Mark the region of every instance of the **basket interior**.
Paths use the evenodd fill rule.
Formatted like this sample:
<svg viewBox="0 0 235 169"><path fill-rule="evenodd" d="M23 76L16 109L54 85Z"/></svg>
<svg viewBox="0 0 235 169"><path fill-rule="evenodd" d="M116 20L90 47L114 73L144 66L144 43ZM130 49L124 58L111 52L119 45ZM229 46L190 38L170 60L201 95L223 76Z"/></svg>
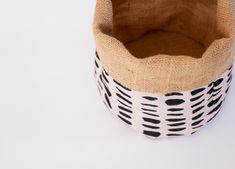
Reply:
<svg viewBox="0 0 235 169"><path fill-rule="evenodd" d="M160 54L165 54L175 56L180 55L184 55L196 58L201 58L203 54L214 40L224 38L229 36L229 31L225 27L229 25L222 24L218 17L218 11L220 7L217 0L146 0L112 0L113 14L113 36L122 42L132 55L138 58L144 58Z"/></svg>

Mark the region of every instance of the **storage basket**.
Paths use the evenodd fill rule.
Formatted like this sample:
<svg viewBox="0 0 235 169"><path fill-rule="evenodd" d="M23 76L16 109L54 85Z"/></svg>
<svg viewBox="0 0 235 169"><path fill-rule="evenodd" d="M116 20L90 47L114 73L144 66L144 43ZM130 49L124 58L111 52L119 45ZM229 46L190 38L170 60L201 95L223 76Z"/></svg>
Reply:
<svg viewBox="0 0 235 169"><path fill-rule="evenodd" d="M157 0L145 1L146 5L141 5L142 0L97 0L96 10L94 20L94 33L96 46L95 69L95 77L97 86L103 101L109 110L121 120L136 130L146 135L154 138L190 135L194 133L214 118L220 111L229 89L232 78L232 67L234 56L232 55L234 19L233 14L233 3L229 0L181 0Z"/></svg>

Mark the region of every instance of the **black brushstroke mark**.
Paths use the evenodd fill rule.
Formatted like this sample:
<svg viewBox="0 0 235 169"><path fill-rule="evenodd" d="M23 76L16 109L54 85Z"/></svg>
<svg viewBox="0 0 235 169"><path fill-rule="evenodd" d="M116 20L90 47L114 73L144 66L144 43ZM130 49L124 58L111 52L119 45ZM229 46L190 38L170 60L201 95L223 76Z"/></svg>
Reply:
<svg viewBox="0 0 235 169"><path fill-rule="evenodd" d="M95 59L95 64L98 69L99 67L99 66L96 60Z"/></svg>
<svg viewBox="0 0 235 169"><path fill-rule="evenodd" d="M210 107L214 106L215 105L219 102L222 97L222 95L216 99L209 102L207 106Z"/></svg>
<svg viewBox="0 0 235 169"><path fill-rule="evenodd" d="M194 114L203 109L205 106L204 105L200 107L194 110L193 109L193 114Z"/></svg>
<svg viewBox="0 0 235 169"><path fill-rule="evenodd" d="M191 98L190 101L193 102L201 98L204 94L201 95L197 97Z"/></svg>
<svg viewBox="0 0 235 169"><path fill-rule="evenodd" d="M166 111L169 111L173 112L185 110L182 108L171 108Z"/></svg>
<svg viewBox="0 0 235 169"><path fill-rule="evenodd" d="M133 103L122 96L118 93L116 95L121 99L128 103L129 104L131 104L132 106Z"/></svg>
<svg viewBox="0 0 235 169"><path fill-rule="evenodd" d="M109 82L106 76L105 77L103 70L101 73L104 79L108 84Z"/></svg>
<svg viewBox="0 0 235 169"><path fill-rule="evenodd" d="M144 96L142 97L148 100L152 101L159 100L157 98L148 96Z"/></svg>
<svg viewBox="0 0 235 169"><path fill-rule="evenodd" d="M156 110L148 109L144 108L140 108L144 111L154 112L158 112Z"/></svg>
<svg viewBox="0 0 235 169"><path fill-rule="evenodd" d="M168 99L170 100L166 100L166 104L170 106L173 106L180 105L185 102L184 100L180 99Z"/></svg>
<svg viewBox="0 0 235 169"><path fill-rule="evenodd" d="M100 81L98 81L99 88L100 87L103 91L103 88L101 84L100 85Z"/></svg>
<svg viewBox="0 0 235 169"><path fill-rule="evenodd" d="M132 113L132 110L130 110L122 106L118 106L119 109L129 113Z"/></svg>
<svg viewBox="0 0 235 169"><path fill-rule="evenodd" d="M113 80L115 83L124 89L128 91L130 91L132 90L124 86L115 80Z"/></svg>
<svg viewBox="0 0 235 169"><path fill-rule="evenodd" d="M106 75L106 76L110 76L109 75L105 69L103 69L103 70Z"/></svg>
<svg viewBox="0 0 235 169"><path fill-rule="evenodd" d="M173 136L171 137L178 136L183 136L183 134L167 134L167 136Z"/></svg>
<svg viewBox="0 0 235 169"><path fill-rule="evenodd" d="M159 107L157 105L149 104L142 103L140 104L144 106L155 107Z"/></svg>
<svg viewBox="0 0 235 169"><path fill-rule="evenodd" d="M183 127L185 128L176 128L168 129L168 131L175 132L177 132L185 130L187 128Z"/></svg>
<svg viewBox="0 0 235 169"><path fill-rule="evenodd" d="M107 95L105 93L105 99L110 109L112 109L112 107L109 99Z"/></svg>
<svg viewBox="0 0 235 169"><path fill-rule="evenodd" d="M187 120L184 118L180 118L178 119L166 119L166 121L173 122L177 122Z"/></svg>
<svg viewBox="0 0 235 169"><path fill-rule="evenodd" d="M118 116L119 118L129 125L132 125L132 123L119 115Z"/></svg>
<svg viewBox="0 0 235 169"><path fill-rule="evenodd" d="M147 124L142 124L144 127L152 129L159 129L161 128L157 126L145 125Z"/></svg>
<svg viewBox="0 0 235 169"><path fill-rule="evenodd" d="M121 111L119 111L120 114L127 118L131 119L131 116L128 115Z"/></svg>
<svg viewBox="0 0 235 169"><path fill-rule="evenodd" d="M183 96L183 94L181 93L175 92L171 92L173 93L169 93L164 96Z"/></svg>
<svg viewBox="0 0 235 169"><path fill-rule="evenodd" d="M97 50L95 53L98 60L100 60Z"/></svg>
<svg viewBox="0 0 235 169"><path fill-rule="evenodd" d="M223 81L225 79L221 78L217 80L214 82L214 87L216 87L220 85Z"/></svg>
<svg viewBox="0 0 235 169"><path fill-rule="evenodd" d="M218 114L220 112L221 108L220 108L216 114L210 119L206 122L208 123L214 119Z"/></svg>
<svg viewBox="0 0 235 169"><path fill-rule="evenodd" d="M193 127L193 129L197 129L202 127L204 125L201 125Z"/></svg>
<svg viewBox="0 0 235 169"><path fill-rule="evenodd" d="M132 107L124 103L118 99L118 102L123 105L129 108L133 108Z"/></svg>
<svg viewBox="0 0 235 169"><path fill-rule="evenodd" d="M221 101L214 109L210 111L207 115L209 115L215 112L221 108L223 101Z"/></svg>
<svg viewBox="0 0 235 169"><path fill-rule="evenodd" d="M204 113L204 112L201 113L193 117L192 120L196 120L200 118L201 118Z"/></svg>
<svg viewBox="0 0 235 169"><path fill-rule="evenodd" d="M227 94L230 88L230 86L226 89L225 93L226 91L226 95Z"/></svg>
<svg viewBox="0 0 235 169"><path fill-rule="evenodd" d="M192 126L195 126L201 123L204 119L202 119L193 123L192 122Z"/></svg>
<svg viewBox="0 0 235 169"><path fill-rule="evenodd" d="M161 122L159 120L150 118L146 118L144 117L143 119L144 121L156 124L159 124Z"/></svg>
<svg viewBox="0 0 235 169"><path fill-rule="evenodd" d="M191 108L193 108L201 104L206 100L204 99L199 102L191 106Z"/></svg>
<svg viewBox="0 0 235 169"><path fill-rule="evenodd" d="M181 123L168 124L167 125L172 127L181 126L187 124L185 122L181 122Z"/></svg>
<svg viewBox="0 0 235 169"><path fill-rule="evenodd" d="M154 137L158 137L162 134L159 132L151 131L147 131L145 130L144 129L143 134Z"/></svg>
<svg viewBox="0 0 235 169"><path fill-rule="evenodd" d="M118 91L124 95L125 96L129 98L132 98L130 96L117 87L116 87Z"/></svg>
<svg viewBox="0 0 235 169"><path fill-rule="evenodd" d="M169 116L181 116L185 114L182 113L173 113L175 114L172 113L170 114L166 114Z"/></svg>
<svg viewBox="0 0 235 169"><path fill-rule="evenodd" d="M232 75L228 78L227 83L230 83L232 80Z"/></svg>
<svg viewBox="0 0 235 169"><path fill-rule="evenodd" d="M198 89L197 89L191 92L191 95L195 95L199 93L200 93L206 89L204 88L200 88Z"/></svg>
<svg viewBox="0 0 235 169"><path fill-rule="evenodd" d="M144 112L143 113L150 116L158 117L160 116L155 114Z"/></svg>

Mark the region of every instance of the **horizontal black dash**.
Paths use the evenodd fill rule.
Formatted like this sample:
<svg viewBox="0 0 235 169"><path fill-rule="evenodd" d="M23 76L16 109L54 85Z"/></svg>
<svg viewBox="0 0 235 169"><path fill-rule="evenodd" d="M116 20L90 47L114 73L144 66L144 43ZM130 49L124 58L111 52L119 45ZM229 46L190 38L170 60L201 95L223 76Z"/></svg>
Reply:
<svg viewBox="0 0 235 169"><path fill-rule="evenodd" d="M178 118L176 119L166 119L166 121L173 122L177 122L187 120L184 118Z"/></svg>
<svg viewBox="0 0 235 169"><path fill-rule="evenodd" d="M183 136L183 134L167 134L167 136L174 136L172 137L177 136Z"/></svg>
<svg viewBox="0 0 235 169"><path fill-rule="evenodd" d="M148 109L144 108L140 108L144 111L154 112L158 112L156 110Z"/></svg>
<svg viewBox="0 0 235 169"><path fill-rule="evenodd" d="M184 125L187 123L184 122L179 123L167 124L167 125L172 127Z"/></svg>
<svg viewBox="0 0 235 169"><path fill-rule="evenodd" d="M168 99L170 100L166 100L166 104L170 106L173 106L180 105L185 102L184 100L180 99Z"/></svg>
<svg viewBox="0 0 235 169"><path fill-rule="evenodd" d="M183 94L181 93L176 92L172 92L172 93L165 94L165 96L183 96Z"/></svg>
<svg viewBox="0 0 235 169"><path fill-rule="evenodd" d="M141 103L141 105L152 107L158 107L158 105L149 104Z"/></svg>
<svg viewBox="0 0 235 169"><path fill-rule="evenodd" d="M145 130L144 129L143 134L154 137L158 137L162 134L159 132L151 131L147 131Z"/></svg>
<svg viewBox="0 0 235 169"><path fill-rule="evenodd" d="M170 116L181 116L185 114L182 113L171 113L166 115Z"/></svg>
<svg viewBox="0 0 235 169"><path fill-rule="evenodd" d="M169 111L173 112L185 110L182 108L171 108L166 111Z"/></svg>
<svg viewBox="0 0 235 169"><path fill-rule="evenodd" d="M155 117L159 117L159 115L151 113L143 112L144 114Z"/></svg>
<svg viewBox="0 0 235 169"><path fill-rule="evenodd" d="M144 96L142 97L148 100L153 101L158 100L156 97L146 96Z"/></svg>
<svg viewBox="0 0 235 169"><path fill-rule="evenodd" d="M159 120L150 118L146 118L144 117L143 119L144 121L156 124L159 124L161 122Z"/></svg>
<svg viewBox="0 0 235 169"><path fill-rule="evenodd" d="M156 126L149 125L143 124L142 124L144 127L152 129L160 129L160 127Z"/></svg>
<svg viewBox="0 0 235 169"><path fill-rule="evenodd" d="M185 127L181 128L174 128L168 129L168 131L175 132L182 131L186 129Z"/></svg>

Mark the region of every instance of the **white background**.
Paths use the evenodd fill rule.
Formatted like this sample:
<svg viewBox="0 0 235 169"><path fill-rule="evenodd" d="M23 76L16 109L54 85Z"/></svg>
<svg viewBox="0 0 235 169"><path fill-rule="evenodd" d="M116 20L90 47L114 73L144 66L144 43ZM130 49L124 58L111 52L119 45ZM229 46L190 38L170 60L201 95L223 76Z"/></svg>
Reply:
<svg viewBox="0 0 235 169"><path fill-rule="evenodd" d="M153 141L135 132L115 118L112 114L108 112L100 99L93 79L94 53L95 49L91 27L95 3L94 0L6 0L0 0L0 169L125 169L141 169L146 168L173 169L222 169L235 169L235 84L233 83L229 94L222 110L215 120L198 133L190 137L157 140Z"/></svg>

